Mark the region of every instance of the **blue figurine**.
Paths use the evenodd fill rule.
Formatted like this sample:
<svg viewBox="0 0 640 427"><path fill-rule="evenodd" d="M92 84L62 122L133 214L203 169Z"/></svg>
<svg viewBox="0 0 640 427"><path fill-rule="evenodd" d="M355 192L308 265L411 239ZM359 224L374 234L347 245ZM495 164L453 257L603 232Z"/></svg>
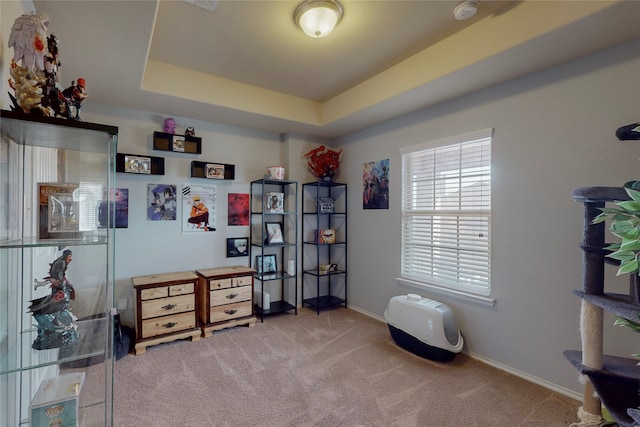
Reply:
<svg viewBox="0 0 640 427"><path fill-rule="evenodd" d="M51 289L51 293L44 297L32 300L29 309L37 323L37 336L31 347L37 350L57 348L75 343L79 337L78 329L75 316L71 312L69 306L71 301L75 299L75 290L72 284L67 281L66 274L67 268L72 259L72 250L65 250L60 257L50 264L49 276L41 282L36 281L36 287L48 284Z"/></svg>

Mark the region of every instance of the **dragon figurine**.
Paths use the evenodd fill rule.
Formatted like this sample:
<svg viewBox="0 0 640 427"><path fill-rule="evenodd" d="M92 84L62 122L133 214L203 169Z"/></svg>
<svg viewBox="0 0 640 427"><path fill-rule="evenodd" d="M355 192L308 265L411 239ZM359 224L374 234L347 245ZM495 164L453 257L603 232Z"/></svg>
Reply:
<svg viewBox="0 0 640 427"><path fill-rule="evenodd" d="M308 167L315 176L325 181L332 181L333 178L340 164L340 156L343 150L337 151L329 149L322 145L314 149L303 155L303 157L308 159Z"/></svg>

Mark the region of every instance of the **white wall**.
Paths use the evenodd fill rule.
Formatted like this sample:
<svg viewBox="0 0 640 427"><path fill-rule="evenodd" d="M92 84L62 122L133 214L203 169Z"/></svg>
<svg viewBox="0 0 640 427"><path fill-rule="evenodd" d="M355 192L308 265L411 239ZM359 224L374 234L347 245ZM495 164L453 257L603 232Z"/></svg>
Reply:
<svg viewBox="0 0 640 427"><path fill-rule="evenodd" d="M572 295L572 290L581 288L581 252L578 246L582 237L582 205L572 200L572 191L579 186L619 186L628 180L640 179L640 143L631 141L619 142L614 135L616 128L640 120L640 40L625 45L479 92L445 104L379 125L342 139L339 145L344 148L343 179L350 184L349 249L350 304L375 315L382 316L389 298L394 295L416 292L449 304L455 312L470 352L564 388L579 391L578 374L561 354L566 349L579 349L579 298ZM492 150L493 175L492 234L492 290L497 302L494 307L488 307L395 284L400 272L401 172L400 147L489 127L495 128ZM361 193L362 163L390 158L390 210L362 210ZM630 331L610 326L614 319L605 314L605 351L625 357L639 350L640 339ZM627 292L628 284L619 278L605 287L608 292Z"/></svg>

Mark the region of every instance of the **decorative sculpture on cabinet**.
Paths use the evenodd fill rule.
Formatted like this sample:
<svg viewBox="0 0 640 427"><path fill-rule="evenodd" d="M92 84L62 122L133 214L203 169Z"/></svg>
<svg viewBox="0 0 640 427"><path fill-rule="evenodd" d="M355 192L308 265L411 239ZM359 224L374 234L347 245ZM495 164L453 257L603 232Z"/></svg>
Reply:
<svg viewBox="0 0 640 427"><path fill-rule="evenodd" d="M29 309L37 323L37 336L31 347L38 350L57 348L75 343L79 337L78 328L76 322L77 318L72 314L69 307L70 301L75 299L75 290L72 284L66 279L66 270L72 259L72 250L65 250L60 257L50 264L49 276L40 281L35 280L35 287L47 285L51 288L51 293L44 297L32 300Z"/></svg>

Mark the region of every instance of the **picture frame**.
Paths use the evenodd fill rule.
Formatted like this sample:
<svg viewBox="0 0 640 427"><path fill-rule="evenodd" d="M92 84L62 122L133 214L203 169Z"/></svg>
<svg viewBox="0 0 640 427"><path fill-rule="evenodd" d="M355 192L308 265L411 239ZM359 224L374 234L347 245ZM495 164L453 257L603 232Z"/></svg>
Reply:
<svg viewBox="0 0 640 427"><path fill-rule="evenodd" d="M283 244L284 242L283 234L282 229L282 224L279 222L265 222L266 233L267 235L266 244L270 245L275 244Z"/></svg>
<svg viewBox="0 0 640 427"><path fill-rule="evenodd" d="M172 148L174 152L185 152L185 137L180 135L174 135L172 141Z"/></svg>
<svg viewBox="0 0 640 427"><path fill-rule="evenodd" d="M284 193L272 192L267 192L264 196L264 209L266 213L284 213Z"/></svg>
<svg viewBox="0 0 640 427"><path fill-rule="evenodd" d="M255 260L255 269L258 274L271 274L277 272L277 258L276 254L270 254L268 255L256 255Z"/></svg>
<svg viewBox="0 0 640 427"><path fill-rule="evenodd" d="M248 256L248 237L242 238L226 238L227 244L227 258L234 257L241 257Z"/></svg>
<svg viewBox="0 0 640 427"><path fill-rule="evenodd" d="M77 215L81 214L81 208L86 209L90 207L85 204L81 206L73 200L80 200L80 184L72 183L54 182L56 183L38 183L38 240L79 239L84 236L83 232L80 228L78 223L73 224L70 215L71 211L65 208L73 208L74 214ZM52 204L52 195L54 200L63 201L64 211L55 208ZM50 215L54 217L52 221Z"/></svg>
<svg viewBox="0 0 640 427"><path fill-rule="evenodd" d="M221 164L217 164L207 163L205 169L205 174L206 178L211 179L224 179L225 175L225 166Z"/></svg>
<svg viewBox="0 0 640 427"><path fill-rule="evenodd" d="M124 168L124 172L126 173L147 174L151 174L151 158L149 157L125 155Z"/></svg>
<svg viewBox="0 0 640 427"><path fill-rule="evenodd" d="M318 205L317 208L318 212L322 214L330 213L334 213L334 199L331 197L319 197L317 200Z"/></svg>

